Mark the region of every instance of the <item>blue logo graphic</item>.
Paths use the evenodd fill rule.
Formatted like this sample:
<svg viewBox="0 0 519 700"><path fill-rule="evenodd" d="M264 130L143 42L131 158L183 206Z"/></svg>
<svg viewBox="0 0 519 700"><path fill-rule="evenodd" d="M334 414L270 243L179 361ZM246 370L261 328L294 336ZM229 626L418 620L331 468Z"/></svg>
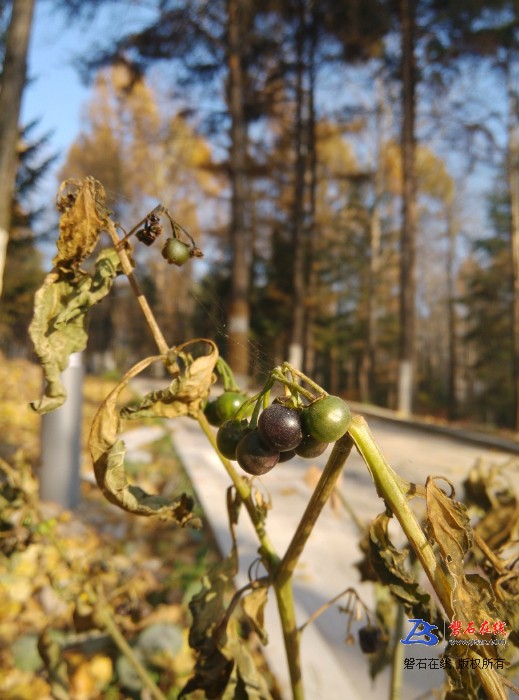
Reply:
<svg viewBox="0 0 519 700"><path fill-rule="evenodd" d="M431 624L422 619L410 619L407 621L415 624L405 639L401 639L400 642L405 645L420 644L428 646L433 646L439 643L439 639L436 635L432 633L432 630L438 629L437 626Z"/></svg>

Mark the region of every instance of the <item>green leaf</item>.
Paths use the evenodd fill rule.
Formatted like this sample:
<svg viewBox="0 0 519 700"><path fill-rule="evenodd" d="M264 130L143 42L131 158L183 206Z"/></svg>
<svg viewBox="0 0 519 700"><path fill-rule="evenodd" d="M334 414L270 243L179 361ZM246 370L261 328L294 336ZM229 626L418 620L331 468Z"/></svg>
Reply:
<svg viewBox="0 0 519 700"><path fill-rule="evenodd" d="M128 482L124 466L125 448L124 441L117 438L120 428L120 418L117 404L119 396L130 380L154 362L164 360L164 356L152 356L138 363L130 369L101 405L93 421L89 441L89 447L93 461L96 480L107 500L123 509L138 515L149 516L156 515L173 520L184 527L187 523L198 528L201 524L199 519L194 517L192 511L194 504L191 497L183 493L174 501L161 496L148 494L143 489Z"/></svg>
<svg viewBox="0 0 519 700"><path fill-rule="evenodd" d="M38 402L32 402L31 407L39 413L45 413L55 409L62 405L66 399L66 392L59 375L68 365L69 357L72 353L82 351L87 345L87 313L92 306L100 301L109 293L115 277L122 272L117 253L112 248L101 252L96 261L94 274L78 271L72 273L61 270L51 272L45 279L42 286L35 295L34 313L29 332L37 354L41 360L46 382L43 398Z"/></svg>
<svg viewBox="0 0 519 700"><path fill-rule="evenodd" d="M179 368L173 380L168 388L148 393L137 406L126 407L121 410L122 418L135 419L146 417L159 417L174 418L178 416L186 416L196 417L201 411L202 402L208 397L211 386L215 380L214 368L218 359L218 351L216 345L211 341L203 339L203 344L209 352L194 359L184 353L184 349L190 345L200 344L200 341L191 341L175 349L175 354L184 366L183 373Z"/></svg>

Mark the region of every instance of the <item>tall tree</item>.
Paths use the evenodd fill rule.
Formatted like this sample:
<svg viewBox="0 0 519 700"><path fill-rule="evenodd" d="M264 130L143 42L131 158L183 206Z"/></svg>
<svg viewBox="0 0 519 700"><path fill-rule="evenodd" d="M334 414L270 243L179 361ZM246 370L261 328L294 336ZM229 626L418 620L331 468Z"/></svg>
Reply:
<svg viewBox="0 0 519 700"><path fill-rule="evenodd" d="M247 189L246 179L247 129L244 112L244 71L243 48L246 42L244 31L248 3L243 0L228 0L227 6L228 70L228 106L231 121L229 163L231 193L230 240L232 252L231 277L231 292L228 316L229 345L228 352L229 363L235 374L237 381L242 385L246 383L249 371L249 362L248 341L250 324L249 293L249 281L248 240L245 218L246 195Z"/></svg>
<svg viewBox="0 0 519 700"><path fill-rule="evenodd" d="M514 351L514 395L515 399L514 414L514 429L519 434L519 78L517 74L519 68L518 47L512 46L509 52L509 61L507 66L508 80L508 147L507 170L511 215L510 220L510 234L512 258L513 300L513 329Z"/></svg>
<svg viewBox="0 0 519 700"><path fill-rule="evenodd" d="M416 104L416 86L417 78L415 48L416 20L416 8L413 0L400 0L401 42L402 119L401 138L402 160L402 224L400 258L400 326L398 388L398 411L407 416L411 413L414 384L415 339L416 267L416 242L417 220L415 162L416 144L415 126Z"/></svg>
<svg viewBox="0 0 519 700"><path fill-rule="evenodd" d="M17 156L18 164L15 190L12 204L11 229L7 251L2 304L0 306L0 347L7 355L23 355L32 352L32 346L27 334L27 328L32 317L34 294L41 283L44 274L41 265L41 254L37 247L37 238L34 234L34 224L43 212L43 208L34 208L30 206L30 198L55 160L54 156L46 157L42 154L48 147L49 135L35 137L33 133L39 122L34 121L22 129L17 145Z"/></svg>
<svg viewBox="0 0 519 700"><path fill-rule="evenodd" d="M17 147L20 111L23 91L26 81L27 57L34 7L34 0L13 0L10 23L7 31L2 73L0 77L0 244L0 296L2 291L7 246L12 218L12 205L17 166Z"/></svg>
<svg viewBox="0 0 519 700"><path fill-rule="evenodd" d="M297 0L296 9L295 54L295 79L294 142L294 191L292 221L292 283L293 287L292 304L292 323L288 356L289 362L297 368L302 369L303 362L305 306L305 254L304 237L305 215L305 184L308 161L307 156L307 146L305 136L309 136L306 124L306 109L307 93L304 83L306 72L306 54L305 47L307 40L307 22L305 0Z"/></svg>
<svg viewBox="0 0 519 700"><path fill-rule="evenodd" d="M218 179L210 172L211 154L207 141L193 130L182 116L161 104L158 93L151 88L144 76L135 76L126 64L120 63L98 72L82 130L70 148L60 174L62 178L92 175L101 180L107 189L111 207L121 222L135 222L159 202L166 205L178 222L195 236L200 245L205 244L199 237L198 207L206 196L218 194ZM160 263L158 250L162 244L159 240L149 252L142 249L137 254L147 257L149 286L153 288L152 305L167 339L172 343L180 342L187 332L190 307L190 264L175 272ZM101 359L126 341L127 328L115 318L110 320L117 334L101 333L92 349ZM94 314L99 318L104 311L101 304ZM106 315L94 330L106 322ZM123 295L119 295L119 300L124 303ZM134 336L138 343L139 332ZM121 310L116 308L114 316Z"/></svg>

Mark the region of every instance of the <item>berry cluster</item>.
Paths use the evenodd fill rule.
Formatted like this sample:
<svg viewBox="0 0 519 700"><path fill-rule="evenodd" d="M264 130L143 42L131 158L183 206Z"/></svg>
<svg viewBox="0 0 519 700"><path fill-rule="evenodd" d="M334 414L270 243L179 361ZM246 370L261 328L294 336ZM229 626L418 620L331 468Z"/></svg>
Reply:
<svg viewBox="0 0 519 700"><path fill-rule="evenodd" d="M256 420L255 412L250 421L240 415L244 412L239 410L247 400L245 396L236 392L224 392L221 396L206 405L205 414L210 423L220 426L216 437L219 452L226 458L237 461L244 471L255 476L262 475L268 472L279 463L287 461L296 455L307 458L314 458L322 454L330 443L334 442L344 435L348 429L351 421L351 413L346 403L337 396L323 395L307 405L290 405L282 399L277 400L261 412Z"/></svg>

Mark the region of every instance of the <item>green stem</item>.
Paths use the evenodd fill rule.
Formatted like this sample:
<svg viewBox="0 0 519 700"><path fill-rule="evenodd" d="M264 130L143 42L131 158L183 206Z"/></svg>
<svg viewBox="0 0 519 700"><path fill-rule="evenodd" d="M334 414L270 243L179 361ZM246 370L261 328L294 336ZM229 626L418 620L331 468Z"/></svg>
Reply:
<svg viewBox="0 0 519 700"><path fill-rule="evenodd" d="M333 450L324 468L318 483L310 499L277 571L274 584L282 586L292 576L300 556L318 518L325 504L329 498L334 488L342 470L345 462L351 451L353 444L352 438L347 434L335 443Z"/></svg>
<svg viewBox="0 0 519 700"><path fill-rule="evenodd" d="M245 505L260 542L260 554L263 562L273 580L284 641L292 689L293 700L304 700L304 694L301 675L300 652L300 636L296 623L291 575L286 576L283 584L277 580L276 572L279 566L280 560L265 530L264 521L259 515L253 501L249 484L237 474L230 462L220 454L217 448L215 436L205 416L201 413L198 417L199 424L216 452L220 457L222 463Z"/></svg>
<svg viewBox="0 0 519 700"><path fill-rule="evenodd" d="M325 396L329 394L320 386L309 377L299 370L291 365L286 361L282 366L282 371L287 369L294 375L298 377L318 393L318 395Z"/></svg>
<svg viewBox="0 0 519 700"><path fill-rule="evenodd" d="M260 554L265 565L271 575L279 563L279 558L269 537L266 531L264 520L260 515L253 501L251 487L236 471L229 460L222 456L218 450L215 436L204 414L201 412L197 415L197 419L204 433L214 449L219 456L222 463L233 483L246 508L260 542Z"/></svg>
<svg viewBox="0 0 519 700"><path fill-rule="evenodd" d="M315 400L316 396L296 382L291 381L284 376L280 371L274 370L271 376L278 381L290 389L294 393L303 395L307 399L311 402ZM321 396L325 393L321 391Z"/></svg>
<svg viewBox="0 0 519 700"><path fill-rule="evenodd" d="M436 559L432 548L409 505L400 479L386 462L374 440L364 419L359 416L354 416L349 431L374 480L379 495L386 503L399 522L434 589L449 619L453 618L453 610L451 602L451 587L447 578ZM475 669L480 681L488 696L494 700L506 700L507 695L496 671L490 668L479 668ZM478 654L469 650L469 657L477 658Z"/></svg>
<svg viewBox="0 0 519 700"><path fill-rule="evenodd" d="M390 695L390 700L400 700L402 688L403 667L404 657L404 645L400 643L403 633L405 614L403 606L398 603L396 614L394 637L394 645L392 657Z"/></svg>
<svg viewBox="0 0 519 700"><path fill-rule="evenodd" d="M300 632L297 627L295 612L292 583L292 579L288 578L281 584L275 582L274 587L283 634L285 648L290 677L293 700L304 700L304 692L302 679L300 655Z"/></svg>
<svg viewBox="0 0 519 700"><path fill-rule="evenodd" d="M364 419L360 416L354 416L349 432L360 454L368 467L375 484L378 494L386 503L399 522L408 540L416 554L440 601L450 620L453 614L451 602L451 588L447 578L436 559L434 552L413 511L409 504L398 477L383 457Z"/></svg>
<svg viewBox="0 0 519 700"><path fill-rule="evenodd" d="M124 637L113 619L108 609L101 604L97 612L97 617L108 632L121 652L126 657L133 667L144 685L155 700L167 700L166 696L161 691L150 676L148 672L138 659L133 650Z"/></svg>

